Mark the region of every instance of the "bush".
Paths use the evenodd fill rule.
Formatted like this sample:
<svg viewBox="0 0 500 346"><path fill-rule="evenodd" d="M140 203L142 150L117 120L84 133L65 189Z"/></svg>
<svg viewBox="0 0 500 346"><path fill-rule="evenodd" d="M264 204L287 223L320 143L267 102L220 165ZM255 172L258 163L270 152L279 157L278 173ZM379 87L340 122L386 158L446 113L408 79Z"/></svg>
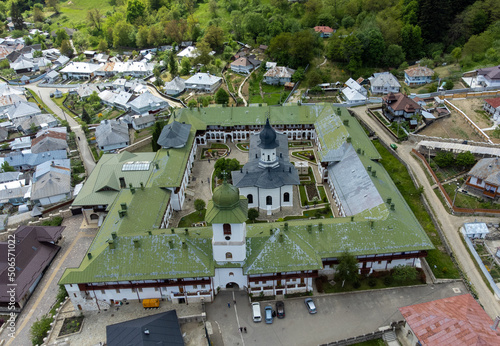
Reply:
<svg viewBox="0 0 500 346"><path fill-rule="evenodd" d="M324 293L324 285L328 280L326 276L322 275L322 276L317 277L315 281L316 285L317 291L321 293Z"/></svg>
<svg viewBox="0 0 500 346"><path fill-rule="evenodd" d="M59 216L58 216L49 220L43 221L41 225L44 226L59 226L62 224L63 218Z"/></svg>
<svg viewBox="0 0 500 346"><path fill-rule="evenodd" d="M387 276L382 280L384 281L384 285L389 286L391 286L394 280L392 276Z"/></svg>
<svg viewBox="0 0 500 346"><path fill-rule="evenodd" d="M377 279L371 278L368 281L368 285L371 287L375 287L377 283L376 280Z"/></svg>
<svg viewBox="0 0 500 346"><path fill-rule="evenodd" d="M357 289L361 287L361 283L358 281L357 281L353 283L353 288L356 289Z"/></svg>
<svg viewBox="0 0 500 346"><path fill-rule="evenodd" d="M33 323L33 324L30 329L30 334L31 340L33 345L41 345L43 342L43 338L47 336L47 332L50 328L50 323L51 323L53 319L47 315L43 315L40 319Z"/></svg>

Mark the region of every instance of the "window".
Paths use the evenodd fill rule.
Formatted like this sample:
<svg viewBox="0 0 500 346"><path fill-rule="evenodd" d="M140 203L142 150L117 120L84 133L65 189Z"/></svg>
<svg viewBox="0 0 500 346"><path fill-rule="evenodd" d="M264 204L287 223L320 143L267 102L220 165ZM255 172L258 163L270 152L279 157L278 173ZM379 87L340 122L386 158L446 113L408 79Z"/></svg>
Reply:
<svg viewBox="0 0 500 346"><path fill-rule="evenodd" d="M231 272L230 271L229 276L234 276L234 274L235 273Z"/></svg>
<svg viewBox="0 0 500 346"><path fill-rule="evenodd" d="M226 223L227 224L223 224L223 229L224 235L231 235L231 225Z"/></svg>
<svg viewBox="0 0 500 346"><path fill-rule="evenodd" d="M253 196L252 194L248 194L247 197L249 205L250 204L254 203L253 202Z"/></svg>
<svg viewBox="0 0 500 346"><path fill-rule="evenodd" d="M105 294L105 290L101 290L101 293L104 294Z"/></svg>
<svg viewBox="0 0 500 346"><path fill-rule="evenodd" d="M267 196L266 199L266 205L272 205L272 196Z"/></svg>
<svg viewBox="0 0 500 346"><path fill-rule="evenodd" d="M142 288L138 288L138 292L142 293L143 291L143 289Z"/></svg>
<svg viewBox="0 0 500 346"><path fill-rule="evenodd" d="M289 202L290 200L290 194L287 192L285 192L283 196L283 201L285 202Z"/></svg>
<svg viewBox="0 0 500 346"><path fill-rule="evenodd" d="M134 294L136 292L136 288L133 288L131 289Z"/></svg>
<svg viewBox="0 0 500 346"><path fill-rule="evenodd" d="M227 252L225 256L226 256L226 259L232 259L232 253L228 252Z"/></svg>
<svg viewBox="0 0 500 346"><path fill-rule="evenodd" d="M200 286L202 287L200 288L205 289L206 287L206 285L204 284Z"/></svg>
<svg viewBox="0 0 500 346"><path fill-rule="evenodd" d="M116 289L116 293L120 293L120 289Z"/></svg>
<svg viewBox="0 0 500 346"><path fill-rule="evenodd" d="M193 289L197 289L197 285L193 285Z"/></svg>
<svg viewBox="0 0 500 346"><path fill-rule="evenodd" d="M267 155L267 161L270 161L270 155Z"/></svg>
<svg viewBox="0 0 500 346"><path fill-rule="evenodd" d="M95 220L99 219L99 216L96 214L91 214L90 217L91 220Z"/></svg>

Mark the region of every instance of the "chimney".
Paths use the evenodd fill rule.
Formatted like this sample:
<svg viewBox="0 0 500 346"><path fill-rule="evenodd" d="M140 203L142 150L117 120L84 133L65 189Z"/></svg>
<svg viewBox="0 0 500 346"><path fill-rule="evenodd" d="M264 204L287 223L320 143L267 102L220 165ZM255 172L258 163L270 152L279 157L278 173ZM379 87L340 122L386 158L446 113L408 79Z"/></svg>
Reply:
<svg viewBox="0 0 500 346"><path fill-rule="evenodd" d="M187 227L185 230L185 235L188 235L189 233L189 231Z"/></svg>
<svg viewBox="0 0 500 346"><path fill-rule="evenodd" d="M109 249L115 249L115 245L113 240L108 240L108 245Z"/></svg>
<svg viewBox="0 0 500 346"><path fill-rule="evenodd" d="M121 203L121 210L127 210L127 204L125 203Z"/></svg>
<svg viewBox="0 0 500 346"><path fill-rule="evenodd" d="M119 210L118 213L120 218L122 218L127 215L127 211L125 210Z"/></svg>
<svg viewBox="0 0 500 346"><path fill-rule="evenodd" d="M175 234L175 231L172 227L171 232L173 234Z"/></svg>
<svg viewBox="0 0 500 346"><path fill-rule="evenodd" d="M142 182L140 182L141 190L144 190L144 183Z"/></svg>
<svg viewBox="0 0 500 346"><path fill-rule="evenodd" d="M284 231L288 231L288 224L289 223L285 222L284 227Z"/></svg>
<svg viewBox="0 0 500 346"><path fill-rule="evenodd" d="M318 225L319 232L320 231L324 230L323 229L323 224L320 222Z"/></svg>
<svg viewBox="0 0 500 346"><path fill-rule="evenodd" d="M370 221L370 228L372 228L373 230L374 226L374 221Z"/></svg>
<svg viewBox="0 0 500 346"><path fill-rule="evenodd" d="M87 255L88 259L91 260L92 259L92 255L90 251Z"/></svg>
<svg viewBox="0 0 500 346"><path fill-rule="evenodd" d="M371 166L367 166L367 170L369 173L372 169L372 167Z"/></svg>
<svg viewBox="0 0 500 346"><path fill-rule="evenodd" d="M117 237L117 236L116 232L112 232L111 235L112 235L112 239L116 239Z"/></svg>
<svg viewBox="0 0 500 346"><path fill-rule="evenodd" d="M309 224L307 226L307 231L310 233L312 233L312 226L313 225Z"/></svg>
<svg viewBox="0 0 500 346"><path fill-rule="evenodd" d="M372 176L375 177L376 177L376 170L373 170L372 172Z"/></svg>
<svg viewBox="0 0 500 346"><path fill-rule="evenodd" d="M494 323L491 327L492 330L497 330L498 326L500 322L500 316L496 316L495 321L494 319Z"/></svg>
<svg viewBox="0 0 500 346"><path fill-rule="evenodd" d="M151 332L147 329L145 329L144 332L145 335L149 335L150 333Z"/></svg>
<svg viewBox="0 0 500 346"><path fill-rule="evenodd" d="M349 119L345 119L343 122L344 126L349 126Z"/></svg>
<svg viewBox="0 0 500 346"><path fill-rule="evenodd" d="M173 241L171 240L169 240L169 243L168 241L170 249L173 249L174 247Z"/></svg>
<svg viewBox="0 0 500 346"><path fill-rule="evenodd" d="M390 204L391 204L392 200L392 198L390 197L387 198L387 203Z"/></svg>
<svg viewBox="0 0 500 346"><path fill-rule="evenodd" d="M395 205L396 204L392 203L390 205L390 210L394 211L395 209Z"/></svg>
<svg viewBox="0 0 500 346"><path fill-rule="evenodd" d="M140 244L139 239L133 239L134 247L135 248L140 248Z"/></svg>
<svg viewBox="0 0 500 346"><path fill-rule="evenodd" d="M134 187L130 187L130 190L132 194L135 194L135 188Z"/></svg>
<svg viewBox="0 0 500 346"><path fill-rule="evenodd" d="M346 140L347 143L351 143L351 137L347 137Z"/></svg>
<svg viewBox="0 0 500 346"><path fill-rule="evenodd" d="M182 244L182 249L187 249L187 245L186 242L183 241Z"/></svg>
<svg viewBox="0 0 500 346"><path fill-rule="evenodd" d="M271 227L270 231L270 235L273 235L273 229Z"/></svg>
<svg viewBox="0 0 500 346"><path fill-rule="evenodd" d="M279 236L279 242L283 242L283 238L284 238L282 233L280 233Z"/></svg>

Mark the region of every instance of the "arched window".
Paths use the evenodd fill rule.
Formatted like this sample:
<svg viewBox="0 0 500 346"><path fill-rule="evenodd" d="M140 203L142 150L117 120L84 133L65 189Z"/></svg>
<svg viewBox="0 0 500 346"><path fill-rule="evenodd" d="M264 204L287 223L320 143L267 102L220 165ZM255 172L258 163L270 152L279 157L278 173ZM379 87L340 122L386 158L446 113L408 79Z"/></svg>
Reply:
<svg viewBox="0 0 500 346"><path fill-rule="evenodd" d="M270 161L270 155L267 155L267 161Z"/></svg>
<svg viewBox="0 0 500 346"><path fill-rule="evenodd" d="M289 202L290 200L290 194L287 192L285 192L283 196L283 201L285 202Z"/></svg>
<svg viewBox="0 0 500 346"><path fill-rule="evenodd" d="M224 235L231 235L231 225L226 223L227 224L223 224L223 229Z"/></svg>
<svg viewBox="0 0 500 346"><path fill-rule="evenodd" d="M252 194L248 194L247 197L249 205L250 204L254 203L253 202L253 196Z"/></svg>
<svg viewBox="0 0 500 346"><path fill-rule="evenodd" d="M234 274L235 273L231 272L230 271L229 276L234 276Z"/></svg>
<svg viewBox="0 0 500 346"><path fill-rule="evenodd" d="M91 220L95 220L99 219L99 215L95 214L91 214L90 217Z"/></svg>
<svg viewBox="0 0 500 346"><path fill-rule="evenodd" d="M225 256L226 256L226 261L228 259L232 259L232 253L228 252L227 252Z"/></svg>
<svg viewBox="0 0 500 346"><path fill-rule="evenodd" d="M266 199L266 205L272 205L272 196L267 196Z"/></svg>

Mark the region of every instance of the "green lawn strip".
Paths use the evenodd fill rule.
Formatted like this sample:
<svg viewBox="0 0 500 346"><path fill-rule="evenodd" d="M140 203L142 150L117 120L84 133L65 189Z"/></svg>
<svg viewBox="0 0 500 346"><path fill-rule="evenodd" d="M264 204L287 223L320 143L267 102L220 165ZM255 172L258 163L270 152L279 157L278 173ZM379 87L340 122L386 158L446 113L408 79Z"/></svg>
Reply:
<svg viewBox="0 0 500 346"><path fill-rule="evenodd" d="M286 217L282 219L285 221L297 219L301 219L314 218L320 219L323 215L324 218L332 218L333 216L331 209L328 204L323 207L324 208L311 209L304 211L302 215L298 215L286 216ZM325 208L328 208L328 212L324 213Z"/></svg>
<svg viewBox="0 0 500 346"><path fill-rule="evenodd" d="M428 181L431 186L437 183L435 181L429 172L427 168L422 162L415 154L411 153L411 154L415 159L418 163L422 169L424 171Z"/></svg>
<svg viewBox="0 0 500 346"><path fill-rule="evenodd" d="M500 278L500 268L496 263L490 254L489 251L486 250L485 246L480 244L476 244L476 251L482 260L483 263L487 269L489 269L490 274L495 281L496 282L498 282Z"/></svg>
<svg viewBox="0 0 500 346"><path fill-rule="evenodd" d="M320 198L323 202L324 201L326 197L327 198L325 190L326 189L322 186L317 186L318 191L320 196Z"/></svg>
<svg viewBox="0 0 500 346"><path fill-rule="evenodd" d="M436 278L445 278L452 279L459 278L459 273L453 262L448 254L439 250L443 245L436 229L430 217L426 211L420 198L420 193L413 183L407 170L388 150L377 141L372 141L382 157L381 163L389 174L397 187L401 193L431 240L436 249L428 251L427 261Z"/></svg>
<svg viewBox="0 0 500 346"><path fill-rule="evenodd" d="M237 143L237 146L240 150L248 152L249 150L249 143Z"/></svg>
<svg viewBox="0 0 500 346"><path fill-rule="evenodd" d="M67 94L61 98L54 98L53 101L55 103L68 115L70 116L81 125L85 125L87 124L80 119L80 118L67 108L64 104Z"/></svg>
<svg viewBox="0 0 500 346"><path fill-rule="evenodd" d="M95 146L91 146L91 151L96 162L100 159L100 156Z"/></svg>
<svg viewBox="0 0 500 346"><path fill-rule="evenodd" d="M34 91L28 88L25 89L28 90L31 95L36 101L39 104L49 113L56 117L59 121L63 121L46 105Z"/></svg>
<svg viewBox="0 0 500 346"><path fill-rule="evenodd" d="M461 234L460 238L470 257L475 266L483 281L491 292L493 295L494 293L494 289L490 286L489 282L479 266L465 241L465 240ZM472 285L472 289L473 291L476 295L477 297L477 294L474 287L466 277L464 280L465 284L469 283L469 285Z"/></svg>
<svg viewBox="0 0 500 346"><path fill-rule="evenodd" d="M226 144L218 143L212 143L211 146L212 149L224 149L228 150L229 148Z"/></svg>
<svg viewBox="0 0 500 346"><path fill-rule="evenodd" d="M288 146L293 148L297 147L310 147L312 146L311 141L304 141L294 142L292 141L288 143Z"/></svg>
<svg viewBox="0 0 500 346"><path fill-rule="evenodd" d="M356 291L382 289L392 287L399 287L419 285L423 285L422 281L418 277L413 280L408 280L403 283L398 283L393 280L387 285L384 281L384 277L379 277L375 278L371 277L365 278L360 278L359 284L361 284L359 288L354 288L351 282L345 282L344 287L342 287L342 282L337 282L332 286L329 282L323 283L323 288L325 293L336 293Z"/></svg>
<svg viewBox="0 0 500 346"><path fill-rule="evenodd" d="M299 151L297 152L292 152L292 156L293 156L300 159L308 161L314 163L316 163L316 160L314 159L310 159L302 153L308 152L306 151ZM314 153L313 154L314 156Z"/></svg>
<svg viewBox="0 0 500 346"><path fill-rule="evenodd" d="M204 209L200 212L196 211L181 218L178 227L192 227L192 224L204 221L205 219L206 209Z"/></svg>
<svg viewBox="0 0 500 346"><path fill-rule="evenodd" d="M443 184L444 188L452 200L455 199L455 204L454 205L461 208L480 209L489 209L496 210L500 209L500 204L496 203L493 203L493 200L486 199L482 200L475 196L462 193L459 192L455 198L456 190L456 183L452 182L448 184ZM463 178L459 179L460 187L463 183Z"/></svg>

